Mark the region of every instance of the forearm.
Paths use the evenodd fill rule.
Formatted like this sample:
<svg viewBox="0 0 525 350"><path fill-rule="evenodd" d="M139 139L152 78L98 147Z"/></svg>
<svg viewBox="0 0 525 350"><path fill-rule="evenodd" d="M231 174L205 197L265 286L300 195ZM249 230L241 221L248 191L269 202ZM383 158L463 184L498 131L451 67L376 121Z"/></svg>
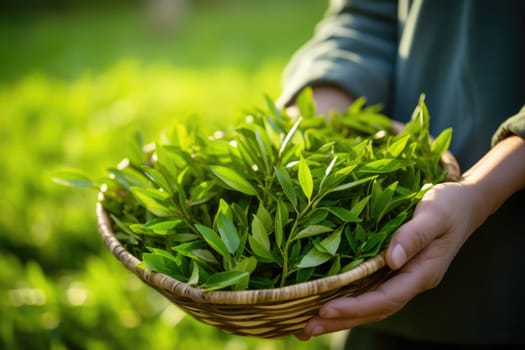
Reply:
<svg viewBox="0 0 525 350"><path fill-rule="evenodd" d="M483 216L487 217L493 213L514 193L521 189L525 188L525 140L519 136L514 135L506 138L498 143L483 157L472 167L464 173L461 183L474 186L478 190L483 202Z"/></svg>

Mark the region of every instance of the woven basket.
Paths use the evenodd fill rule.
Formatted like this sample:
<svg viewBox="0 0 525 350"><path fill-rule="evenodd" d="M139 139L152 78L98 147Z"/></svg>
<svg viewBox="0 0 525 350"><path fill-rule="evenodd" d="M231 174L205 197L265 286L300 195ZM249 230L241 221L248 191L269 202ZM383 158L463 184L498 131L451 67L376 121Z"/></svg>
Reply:
<svg viewBox="0 0 525 350"><path fill-rule="evenodd" d="M140 261L123 247L113 233L111 220L100 202L103 198L102 192L96 207L99 232L108 249L132 272L148 285L156 290L187 313L206 324L216 327L228 333L264 338L282 338L296 333L303 329L308 320L317 315L319 308L325 303L338 297L353 296L378 287L388 276L391 272L385 264L384 252L366 261L349 271L337 275L275 289L248 290L242 291L206 291L189 285L164 274L154 272L138 267ZM460 169L452 153L447 152L442 156L441 163L448 171L448 180L457 181L460 176Z"/></svg>

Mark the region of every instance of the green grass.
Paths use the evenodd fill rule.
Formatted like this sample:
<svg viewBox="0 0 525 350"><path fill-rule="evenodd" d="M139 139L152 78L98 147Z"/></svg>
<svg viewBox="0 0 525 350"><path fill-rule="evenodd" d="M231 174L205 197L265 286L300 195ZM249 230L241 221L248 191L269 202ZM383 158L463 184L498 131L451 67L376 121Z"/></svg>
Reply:
<svg viewBox="0 0 525 350"><path fill-rule="evenodd" d="M281 73L292 52L310 36L325 7L325 2L281 0L247 2L230 0L218 2L201 1L191 6L184 19L163 31L155 30L140 7L76 10L0 15L0 50L3 54L0 69L0 262L0 349L174 349L183 348L280 350L285 349L327 348L338 337L322 337L304 344L294 339L265 341L228 335L188 317L132 275L106 250L96 232L94 208L97 193L63 188L49 181L51 172L60 167L75 167L97 177L127 154L127 145L136 130L141 131L147 140L153 140L174 124L197 120L210 130L227 126L254 106L262 106L264 93L277 98Z"/></svg>

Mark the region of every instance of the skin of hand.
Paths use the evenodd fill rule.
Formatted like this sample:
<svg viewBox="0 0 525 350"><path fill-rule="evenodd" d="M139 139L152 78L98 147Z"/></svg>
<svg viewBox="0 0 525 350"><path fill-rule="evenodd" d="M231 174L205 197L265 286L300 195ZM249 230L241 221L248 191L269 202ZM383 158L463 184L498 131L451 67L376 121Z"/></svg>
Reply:
<svg viewBox="0 0 525 350"><path fill-rule="evenodd" d="M396 273L376 290L367 292L359 296L335 299L322 306L318 315L310 320L301 333L296 334L297 339L306 340L313 336L352 328L361 325L382 320L398 311L417 295L438 285L446 272L451 262L469 236L508 198L515 192L525 187L525 140L515 135L502 140L471 168L465 173L460 181L440 183L429 190L417 206L412 219L400 227L393 236L386 253L386 262Z"/></svg>

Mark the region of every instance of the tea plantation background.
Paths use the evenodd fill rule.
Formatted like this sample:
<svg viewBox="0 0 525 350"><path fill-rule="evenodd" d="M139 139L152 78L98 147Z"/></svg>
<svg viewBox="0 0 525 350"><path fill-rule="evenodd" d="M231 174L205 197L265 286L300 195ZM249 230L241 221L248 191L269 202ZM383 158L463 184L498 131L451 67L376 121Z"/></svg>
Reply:
<svg viewBox="0 0 525 350"><path fill-rule="evenodd" d="M342 335L326 336L304 343L292 338L281 340L261 340L228 335L193 320L130 274L105 248L97 233L94 210L97 193L61 187L50 180L53 171L66 167L78 168L96 178L124 157L135 131L141 131L146 141L153 141L175 124L195 120L211 130L231 124L251 107L264 105L264 93L275 99L280 91L280 74L293 51L310 36L327 5L327 1L273 0L243 1L239 0L147 1L28 0L0 4L0 349L225 349L232 350L327 349L341 342Z"/></svg>

